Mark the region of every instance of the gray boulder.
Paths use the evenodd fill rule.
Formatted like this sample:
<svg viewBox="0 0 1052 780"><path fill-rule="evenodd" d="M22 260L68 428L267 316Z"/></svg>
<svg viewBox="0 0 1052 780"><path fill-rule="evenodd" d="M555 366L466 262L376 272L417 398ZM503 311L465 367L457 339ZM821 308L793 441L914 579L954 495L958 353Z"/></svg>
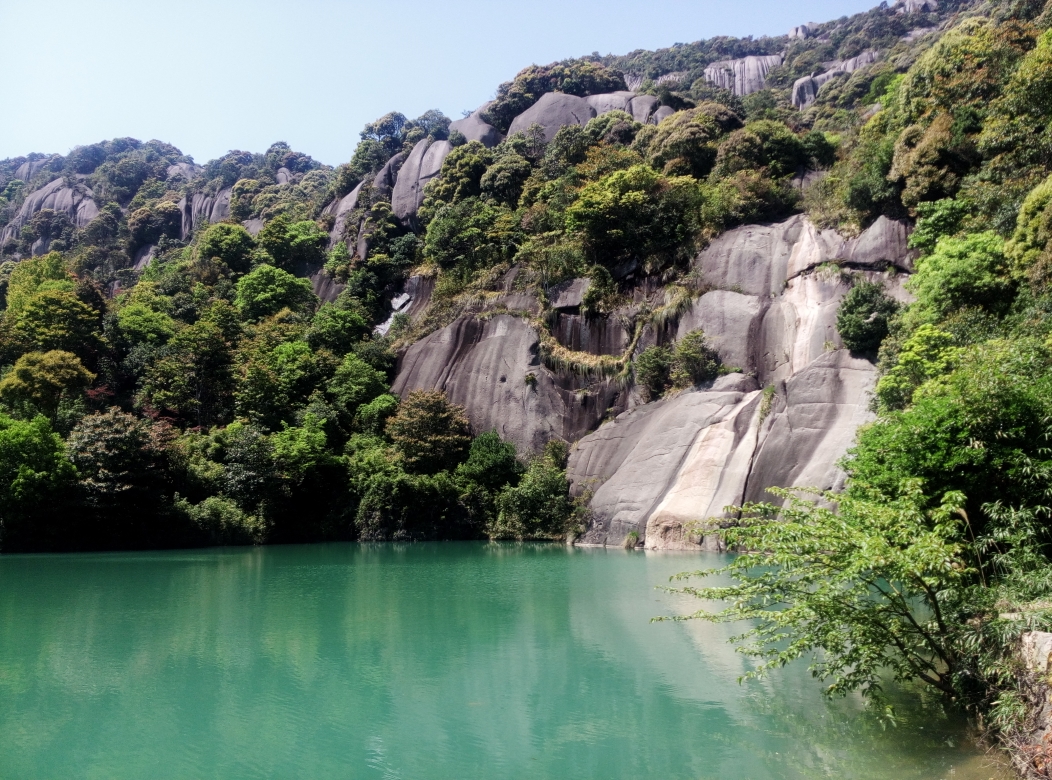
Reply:
<svg viewBox="0 0 1052 780"><path fill-rule="evenodd" d="M619 91L615 92L588 96L583 99L596 111L596 115L600 115L612 111L622 111L627 113L631 113L631 103L636 97L636 93L629 91Z"/></svg>
<svg viewBox="0 0 1052 780"><path fill-rule="evenodd" d="M41 210L48 209L65 214L76 227L81 228L85 226L99 214L99 210L93 198L93 192L85 185L80 183L70 186L64 178L58 178L28 195L17 213L0 235L0 245L19 237L22 229ZM44 246L39 247L46 251Z"/></svg>
<svg viewBox="0 0 1052 780"><path fill-rule="evenodd" d="M169 166L166 170L166 175L168 180L180 179L189 182L201 175L204 169L200 166L185 162L181 162Z"/></svg>
<svg viewBox="0 0 1052 780"><path fill-rule="evenodd" d="M398 173L392 196L392 210L395 216L405 224L414 228L418 227L416 218L417 212L424 199L424 186L440 173L443 162L453 148L449 141L443 140L433 142L429 139L423 139L416 144Z"/></svg>
<svg viewBox="0 0 1052 780"><path fill-rule="evenodd" d="M483 120L481 115L490 104L489 101L469 116L451 123L450 131L456 130L463 134L468 141L478 141L491 149L502 141L503 137L498 130Z"/></svg>
<svg viewBox="0 0 1052 780"><path fill-rule="evenodd" d="M28 183L32 179L51 162L51 158L44 158L38 160L28 161L20 165L15 171L14 178Z"/></svg>
<svg viewBox="0 0 1052 780"><path fill-rule="evenodd" d="M730 91L739 96L749 95L765 88L767 74L773 69L782 65L783 61L781 54L762 56L750 56L740 59L715 62L706 67L703 73L704 78L714 85Z"/></svg>
<svg viewBox="0 0 1052 780"><path fill-rule="evenodd" d="M661 106L654 111L649 120L649 122L656 125L668 117L674 114L675 110L668 106Z"/></svg>
<svg viewBox="0 0 1052 780"><path fill-rule="evenodd" d="M263 220L259 218L252 218L242 222L242 226L253 236L257 236L263 228L265 224Z"/></svg>
<svg viewBox="0 0 1052 780"><path fill-rule="evenodd" d="M275 176L276 184L280 186L292 183L295 181L295 176L288 168L284 167L277 169Z"/></svg>
<svg viewBox="0 0 1052 780"><path fill-rule="evenodd" d="M546 93L535 104L513 120L509 129L509 135L525 131L534 124L543 126L545 141L551 141L561 127L569 125L583 126L598 113L589 103L587 99L563 93Z"/></svg>
<svg viewBox="0 0 1052 780"><path fill-rule="evenodd" d="M591 285L591 279L586 277L566 281L553 286L548 291L549 306L553 309L577 309L582 305L583 299Z"/></svg>
<svg viewBox="0 0 1052 780"><path fill-rule="evenodd" d="M383 198L390 198L394 189L399 171L406 159L407 154L400 152L392 157L381 169L374 178L372 183L378 195Z"/></svg>
<svg viewBox="0 0 1052 780"><path fill-rule="evenodd" d="M628 111L636 121L645 124L651 121L652 116L658 109L659 101L657 97L650 95L637 95L631 101Z"/></svg>
<svg viewBox="0 0 1052 780"><path fill-rule="evenodd" d="M938 10L938 0L894 0L890 7L898 13L903 14L909 14L927 12L932 12Z"/></svg>
<svg viewBox="0 0 1052 780"><path fill-rule="evenodd" d="M804 25L798 26L791 29L788 36L791 39L805 40L811 38L817 32L819 25L815 23L811 22Z"/></svg>

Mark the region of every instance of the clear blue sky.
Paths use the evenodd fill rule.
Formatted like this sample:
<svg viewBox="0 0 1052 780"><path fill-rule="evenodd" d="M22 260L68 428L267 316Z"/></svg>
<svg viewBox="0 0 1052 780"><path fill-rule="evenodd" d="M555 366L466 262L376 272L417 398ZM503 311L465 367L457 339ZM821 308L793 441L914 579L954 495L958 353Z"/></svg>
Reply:
<svg viewBox="0 0 1052 780"><path fill-rule="evenodd" d="M880 0L524 0L520 2L299 0L0 0L0 73L0 159L36 151L66 153L74 146L119 136L167 140L202 163L235 148L261 152L277 139L328 164L349 160L363 124L393 109L412 117L437 107L453 118L491 98L497 85L525 66L591 53L623 53L640 48L653 49L715 36L778 35L806 21L826 21L871 8Z"/></svg>

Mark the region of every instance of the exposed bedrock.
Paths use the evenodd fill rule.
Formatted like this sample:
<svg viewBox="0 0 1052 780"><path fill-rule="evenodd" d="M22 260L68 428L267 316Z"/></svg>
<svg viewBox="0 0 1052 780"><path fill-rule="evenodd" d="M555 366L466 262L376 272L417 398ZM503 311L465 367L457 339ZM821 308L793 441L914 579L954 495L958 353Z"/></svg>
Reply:
<svg viewBox="0 0 1052 780"><path fill-rule="evenodd" d="M181 238L185 241L198 229L206 223L215 223L220 222L228 218L230 213L231 188L224 188L214 195L203 193L196 193L191 196L182 198L178 204L182 214Z"/></svg>
<svg viewBox="0 0 1052 780"><path fill-rule="evenodd" d="M335 218L333 227L330 233L330 241L329 248L332 249L339 241L343 240L346 227L346 222L352 211L357 208L357 201L365 182L360 182L352 191L342 198L334 201L325 208L322 214L332 214Z"/></svg>
<svg viewBox="0 0 1052 780"><path fill-rule="evenodd" d="M573 441L596 427L620 392L611 382L597 382L586 388L573 380L555 376L540 362L538 333L524 318L508 314L498 314L484 320L465 316L411 346L401 358L393 392L403 397L415 389L442 389L452 402L465 406L475 432L495 430L523 451L538 452L551 438Z"/></svg>
<svg viewBox="0 0 1052 780"><path fill-rule="evenodd" d="M41 210L48 209L65 214L76 227L80 228L85 226L100 213L93 198L94 194L86 185L80 183L70 186L65 178L58 178L30 194L23 203L17 214L5 228L0 236L0 244L19 238L22 228Z"/></svg>
<svg viewBox="0 0 1052 780"><path fill-rule="evenodd" d="M429 139L423 139L416 144L398 172L392 195L392 210L395 216L409 227L418 228L416 215L424 199L424 186L439 174L443 163L453 148L449 141L443 140L433 142Z"/></svg>
<svg viewBox="0 0 1052 780"><path fill-rule="evenodd" d="M569 125L583 126L598 114L596 109L591 106L587 99L568 94L551 92L544 95L532 106L513 120L509 128L509 135L525 131L534 124L539 124L544 130L545 141L551 141L561 127Z"/></svg>
<svg viewBox="0 0 1052 780"><path fill-rule="evenodd" d="M502 134L495 128L484 120L481 115L491 103L487 102L472 114L462 119L450 123L450 131L456 130L463 134L468 141L479 141L489 148L496 146L503 140Z"/></svg>
<svg viewBox="0 0 1052 780"><path fill-rule="evenodd" d="M844 476L837 463L852 442L856 429L870 418L868 404L876 373L872 364L843 350L826 353L789 380L777 382L766 416L761 419L765 396L753 378L739 374L721 377L710 388L687 391L667 399L632 409L580 441L571 454L568 472L575 493L594 492L590 505L593 519L582 543L619 545L633 531L649 549L691 549L716 547L715 537L704 535L704 524L725 516L724 507L752 500L772 500L769 487L803 485L827 490L842 487Z"/></svg>
<svg viewBox="0 0 1052 780"><path fill-rule="evenodd" d="M745 96L765 89L767 74L773 69L782 65L783 59L781 54L762 56L750 56L740 59L714 62L704 69L704 78L714 85L730 91L739 96Z"/></svg>
<svg viewBox="0 0 1052 780"><path fill-rule="evenodd" d="M803 109L814 103L823 86L838 75L850 74L879 60L879 54L875 51L866 51L856 57L846 60L825 63L826 71L820 74L803 77L794 82L791 101L797 109Z"/></svg>

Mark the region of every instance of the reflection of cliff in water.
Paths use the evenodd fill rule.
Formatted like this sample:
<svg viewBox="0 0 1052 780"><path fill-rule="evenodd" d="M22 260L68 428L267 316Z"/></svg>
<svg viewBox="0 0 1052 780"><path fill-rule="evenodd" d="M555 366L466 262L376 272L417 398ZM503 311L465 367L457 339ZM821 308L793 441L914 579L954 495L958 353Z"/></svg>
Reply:
<svg viewBox="0 0 1052 780"><path fill-rule="evenodd" d="M960 779L975 750L946 746L963 735L962 723L923 712L923 734L905 711L903 729L884 733L845 705L826 707L803 666L743 687L734 681L747 668L725 641L730 629L695 623L650 623L651 616L694 610L697 603L654 589L674 573L716 563L716 556L566 549L554 546L449 544L405 546L327 546L123 555L6 557L0 564L0 698L0 764L17 776L198 777L316 776L391 777L736 778L890 777L936 780L953 764Z"/></svg>

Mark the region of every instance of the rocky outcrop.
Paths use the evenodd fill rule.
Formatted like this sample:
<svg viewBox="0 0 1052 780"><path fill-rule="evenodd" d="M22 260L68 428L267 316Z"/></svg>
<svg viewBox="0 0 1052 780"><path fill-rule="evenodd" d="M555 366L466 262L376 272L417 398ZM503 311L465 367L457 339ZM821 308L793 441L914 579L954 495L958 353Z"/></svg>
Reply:
<svg viewBox="0 0 1052 780"><path fill-rule="evenodd" d="M182 214L181 238L185 241L198 229L206 223L215 223L220 222L228 218L230 213L231 188L224 188L214 195L203 193L197 193L181 199L178 204Z"/></svg>
<svg viewBox="0 0 1052 780"><path fill-rule="evenodd" d="M334 223L331 231L329 248L332 249L337 243L343 239L346 226L346 221L352 212L356 209L359 196L364 185L362 181L353 190L342 198L334 201L327 206L323 213L334 215Z"/></svg>
<svg viewBox="0 0 1052 780"><path fill-rule="evenodd" d="M703 75L706 80L714 85L730 91L739 96L749 95L765 88L766 76L773 69L782 65L783 59L781 54L761 56L750 56L740 59L715 62L705 68Z"/></svg>
<svg viewBox="0 0 1052 780"><path fill-rule="evenodd" d="M185 162L181 162L169 166L166 170L166 175L168 180L181 180L189 182L201 175L204 169L192 163Z"/></svg>
<svg viewBox="0 0 1052 780"><path fill-rule="evenodd" d="M465 316L411 346L402 357L392 391L403 397L415 389L442 389L452 402L466 406L474 431L496 430L502 437L515 443L521 452L537 452L551 439L574 441L597 425L619 392L611 382L597 383L589 387L556 377L540 362L538 334L526 319L510 314L496 314L486 319Z"/></svg>
<svg viewBox="0 0 1052 780"><path fill-rule="evenodd" d="M400 152L392 157L381 169L374 178L372 184L378 195L382 198L390 198L396 183L398 174L407 157L405 153Z"/></svg>
<svg viewBox="0 0 1052 780"><path fill-rule="evenodd" d="M933 12L938 10L938 0L894 0L890 7L898 13L905 14L928 12Z"/></svg>
<svg viewBox="0 0 1052 780"><path fill-rule="evenodd" d="M58 178L28 195L17 213L0 235L0 246L11 240L17 240L23 227L41 210L49 209L66 215L75 226L80 228L85 226L98 215L99 210L93 198L95 193L82 183L69 184L65 178Z"/></svg>
<svg viewBox="0 0 1052 780"><path fill-rule="evenodd" d="M51 162L53 158L44 158L23 163L15 170L14 178L24 182L29 182Z"/></svg>
<svg viewBox="0 0 1052 780"><path fill-rule="evenodd" d="M398 173L392 196L392 210L395 216L407 226L415 229L419 227L416 218L417 212L424 199L424 186L441 172L443 162L452 150L452 146L448 140L432 141L425 138L416 144Z"/></svg>
<svg viewBox="0 0 1052 780"><path fill-rule="evenodd" d="M538 124L543 128L545 141L551 141L561 127L569 125L583 126L597 115L597 111L588 103L587 99L567 94L551 92L544 95L532 106L513 120L509 128L509 135L525 131L534 124Z"/></svg>
<svg viewBox="0 0 1052 780"><path fill-rule="evenodd" d="M664 400L634 408L580 441L571 454L568 473L576 493L594 491L590 504L593 520L581 543L618 545L633 531L647 548L655 549L715 548L716 538L704 536L705 525L725 516L725 507L753 500L773 500L766 490L775 486L803 485L825 489L841 488L844 476L837 466L860 424L869 419L868 403L876 372L871 363L842 350L827 353L789 380L777 383L769 400L753 378L741 374L724 376L708 388L688 391Z"/></svg>
<svg viewBox="0 0 1052 780"><path fill-rule="evenodd" d="M600 115L613 111L622 111L629 114L638 122L645 124L650 121L660 102L654 95L640 95L631 91L620 91L590 96L585 98L586 102Z"/></svg>
<svg viewBox="0 0 1052 780"><path fill-rule="evenodd" d="M809 23L792 28L787 36L791 39L805 40L813 37L820 27L817 23L809 22Z"/></svg>
<svg viewBox="0 0 1052 780"><path fill-rule="evenodd" d="M482 117L482 113L492 104L488 102L467 117L450 123L450 131L457 131L464 135L468 141L478 141L490 149L504 140L502 134L494 127L486 122Z"/></svg>
<svg viewBox="0 0 1052 780"><path fill-rule="evenodd" d="M856 57L847 60L825 63L826 71L820 74L807 76L798 79L794 84L791 100L794 106L801 110L814 103L823 86L839 75L850 74L879 60L879 54L874 51L866 51Z"/></svg>
<svg viewBox="0 0 1052 780"><path fill-rule="evenodd" d="M726 367L740 370L704 387L687 391L655 403L638 405L579 441L571 456L569 474L576 492L595 491L590 505L595 520L582 542L619 545L632 531L650 548L683 549L715 544L692 526L709 518L720 518L726 505L772 498L765 491L774 485L839 489L844 478L836 465L850 445L857 427L869 417L869 399L877 375L871 362L844 349L835 325L839 303L859 277L883 283L891 295L908 300L902 284L913 264L905 225L883 218L855 239L817 229L805 216L797 216L778 224L746 226L724 234L698 255L694 265L706 291L683 312L670 333L651 330L640 340L637 350L659 341L672 342L700 328Z"/></svg>

